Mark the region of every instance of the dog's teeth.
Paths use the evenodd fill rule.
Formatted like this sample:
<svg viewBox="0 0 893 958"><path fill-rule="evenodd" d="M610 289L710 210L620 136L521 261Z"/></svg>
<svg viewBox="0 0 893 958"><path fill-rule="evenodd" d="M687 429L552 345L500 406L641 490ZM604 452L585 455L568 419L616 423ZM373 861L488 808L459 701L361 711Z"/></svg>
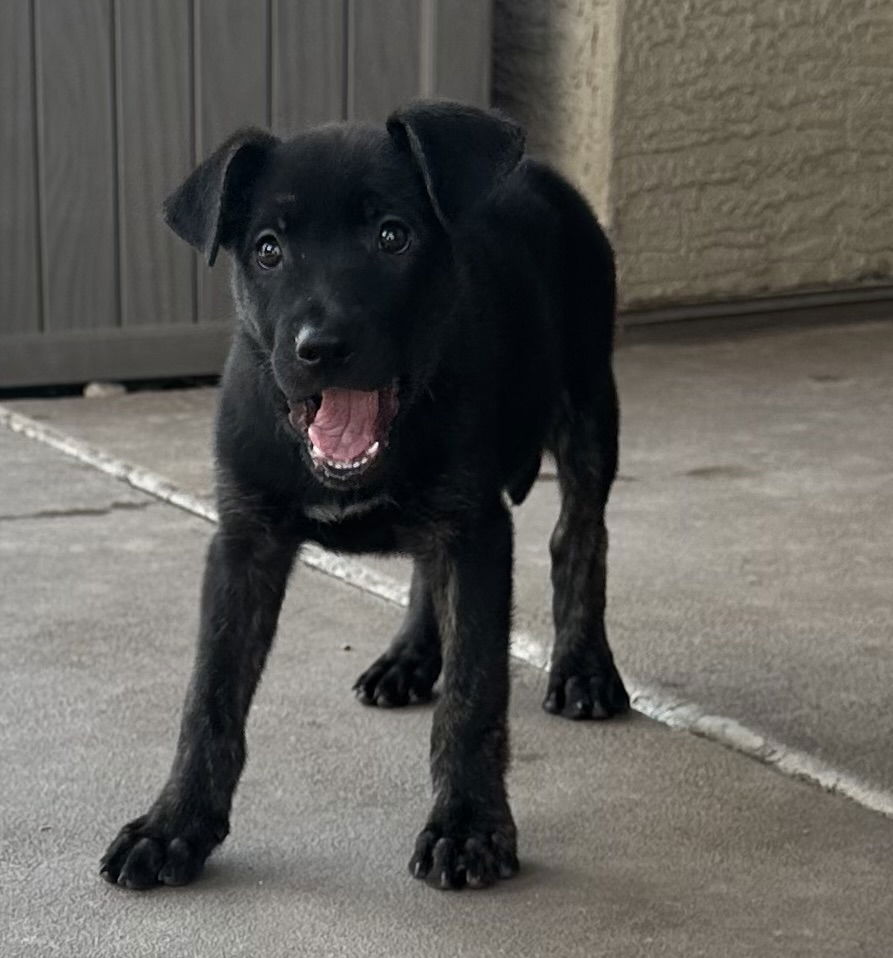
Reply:
<svg viewBox="0 0 893 958"><path fill-rule="evenodd" d="M310 444L310 452L314 462L322 465L331 470L345 473L361 469L369 464L380 448L380 443L376 441L358 458L347 462L330 459L315 445Z"/></svg>

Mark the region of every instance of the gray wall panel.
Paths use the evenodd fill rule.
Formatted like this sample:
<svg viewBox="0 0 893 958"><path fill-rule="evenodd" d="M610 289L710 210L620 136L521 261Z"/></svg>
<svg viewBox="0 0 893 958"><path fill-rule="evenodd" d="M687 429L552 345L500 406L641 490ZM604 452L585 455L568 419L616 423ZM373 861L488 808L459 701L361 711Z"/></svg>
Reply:
<svg viewBox="0 0 893 958"><path fill-rule="evenodd" d="M116 216L112 44L112 18L110 0L39 0L36 7L42 117L40 136L42 159L41 168L44 317L47 331L118 325Z"/></svg>
<svg viewBox="0 0 893 958"><path fill-rule="evenodd" d="M239 127L250 125L267 126L269 121L269 33L268 4L262 0L195 0L196 111L198 160L204 158L231 133ZM234 315L228 284L228 257L223 253L212 270L200 261L198 267L198 322L231 322Z"/></svg>
<svg viewBox="0 0 893 958"><path fill-rule="evenodd" d="M0 256L0 332L37 332L40 328L40 277L37 222L38 216L35 169L34 67L32 53L31 8L28 0L5 0L0 6L0 105L3 119L0 123Z"/></svg>
<svg viewBox="0 0 893 958"><path fill-rule="evenodd" d="M341 0L272 0L272 123L275 131L286 136L305 127L341 118L344 110L345 3Z"/></svg>
<svg viewBox="0 0 893 958"><path fill-rule="evenodd" d="M195 326L190 324L159 327L102 328L60 332L53 336L33 335L15 335L3 338L0 350L0 382L7 386L25 386L42 383L77 383L95 379L137 379L217 374L222 367L230 339L230 330L220 325Z"/></svg>
<svg viewBox="0 0 893 958"><path fill-rule="evenodd" d="M421 88L420 26L421 14L419 0L350 0L348 117L381 122L399 104L418 95Z"/></svg>
<svg viewBox="0 0 893 958"><path fill-rule="evenodd" d="M217 368L233 317L225 256L213 272L163 225L159 209L165 196L234 129L247 125L270 126L283 135L340 117L382 121L396 105L418 95L435 94L487 101L490 0L0 0L0 309L0 386L80 381L93 376L132 378L207 372Z"/></svg>
<svg viewBox="0 0 893 958"><path fill-rule="evenodd" d="M194 263L185 246L164 224L159 210L163 199L180 181L192 167L192 90L190 6L182 0L118 0L117 32L118 42L118 122L120 189L120 218L121 322L123 326L194 322Z"/></svg>
<svg viewBox="0 0 893 958"><path fill-rule="evenodd" d="M489 103L490 76L491 4L488 0L430 0L434 7L434 21L432 25L432 47L434 52L433 75L433 92L440 96L485 105Z"/></svg>

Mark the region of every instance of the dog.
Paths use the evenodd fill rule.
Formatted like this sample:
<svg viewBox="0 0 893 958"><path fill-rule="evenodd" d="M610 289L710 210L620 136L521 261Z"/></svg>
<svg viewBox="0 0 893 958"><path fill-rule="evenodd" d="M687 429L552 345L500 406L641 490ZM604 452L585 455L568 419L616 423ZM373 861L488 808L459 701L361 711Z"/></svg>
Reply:
<svg viewBox="0 0 893 958"><path fill-rule="evenodd" d="M100 861L103 878L129 888L185 884L198 876L208 855L228 834L231 802L245 759L246 715L276 629L279 610L297 551L307 541L340 552L401 553L414 559L408 613L387 651L358 678L354 690L364 704L394 707L429 698L442 669L444 681L434 710L430 762L435 800L409 860L411 875L443 888L485 887L518 871L516 828L506 795L513 532L509 506L525 500L548 450L557 464L562 508L550 541L555 639L544 709L571 718L606 718L625 711L630 703L606 638L604 622L607 537L603 514L617 466L618 404L612 368L616 270L611 246L584 198L556 172L526 155L523 130L503 114L445 101L415 101L394 113L383 128L359 123L331 123L283 141L260 129L240 130L199 166L164 203L166 223L213 265L221 249L229 253L238 322L222 381L215 433L219 526L209 546L202 590L200 636L171 776L146 814L124 826Z"/></svg>

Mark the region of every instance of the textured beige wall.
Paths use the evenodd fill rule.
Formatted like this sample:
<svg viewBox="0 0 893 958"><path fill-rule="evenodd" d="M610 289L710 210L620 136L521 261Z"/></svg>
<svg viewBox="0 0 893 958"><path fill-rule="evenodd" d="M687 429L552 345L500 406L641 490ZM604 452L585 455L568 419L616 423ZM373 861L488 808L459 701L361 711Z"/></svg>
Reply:
<svg viewBox="0 0 893 958"><path fill-rule="evenodd" d="M596 2L496 0L495 99L529 125L532 143L582 187L611 231L620 262L622 297L626 307L734 299L807 290L856 287L893 281L893 0L600 0Z"/></svg>
<svg viewBox="0 0 893 958"><path fill-rule="evenodd" d="M591 202L606 216L609 209L611 127L617 55L615 44L617 4L611 0L497 0L494 11L494 44L493 85L495 102L527 126L530 151L561 169L576 183L584 187Z"/></svg>

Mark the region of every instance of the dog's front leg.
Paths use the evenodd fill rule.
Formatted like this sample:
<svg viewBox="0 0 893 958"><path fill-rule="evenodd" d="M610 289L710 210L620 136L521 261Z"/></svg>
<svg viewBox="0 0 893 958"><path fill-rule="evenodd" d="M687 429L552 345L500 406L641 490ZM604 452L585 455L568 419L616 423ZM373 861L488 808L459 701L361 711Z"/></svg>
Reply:
<svg viewBox="0 0 893 958"><path fill-rule="evenodd" d="M160 883L182 885L198 876L209 853L228 834L230 805L245 759L245 720L273 638L284 593L294 556L294 545L271 537L268 531L239 532L222 526L209 546L203 586L200 634L193 673L184 707L176 754L168 781L147 813L124 826L101 860L101 873L106 880L132 888L146 888Z"/></svg>
<svg viewBox="0 0 893 958"><path fill-rule="evenodd" d="M507 713L509 693L508 655L511 607L512 530L509 512L499 503L475 523L473 530L467 528L438 547L428 570L443 645L444 667L443 691L434 715L431 748L431 770L435 799L427 824L418 837L410 868L415 877L429 879L443 888L482 887L517 871L516 832L506 795L505 777L508 761Z"/></svg>

